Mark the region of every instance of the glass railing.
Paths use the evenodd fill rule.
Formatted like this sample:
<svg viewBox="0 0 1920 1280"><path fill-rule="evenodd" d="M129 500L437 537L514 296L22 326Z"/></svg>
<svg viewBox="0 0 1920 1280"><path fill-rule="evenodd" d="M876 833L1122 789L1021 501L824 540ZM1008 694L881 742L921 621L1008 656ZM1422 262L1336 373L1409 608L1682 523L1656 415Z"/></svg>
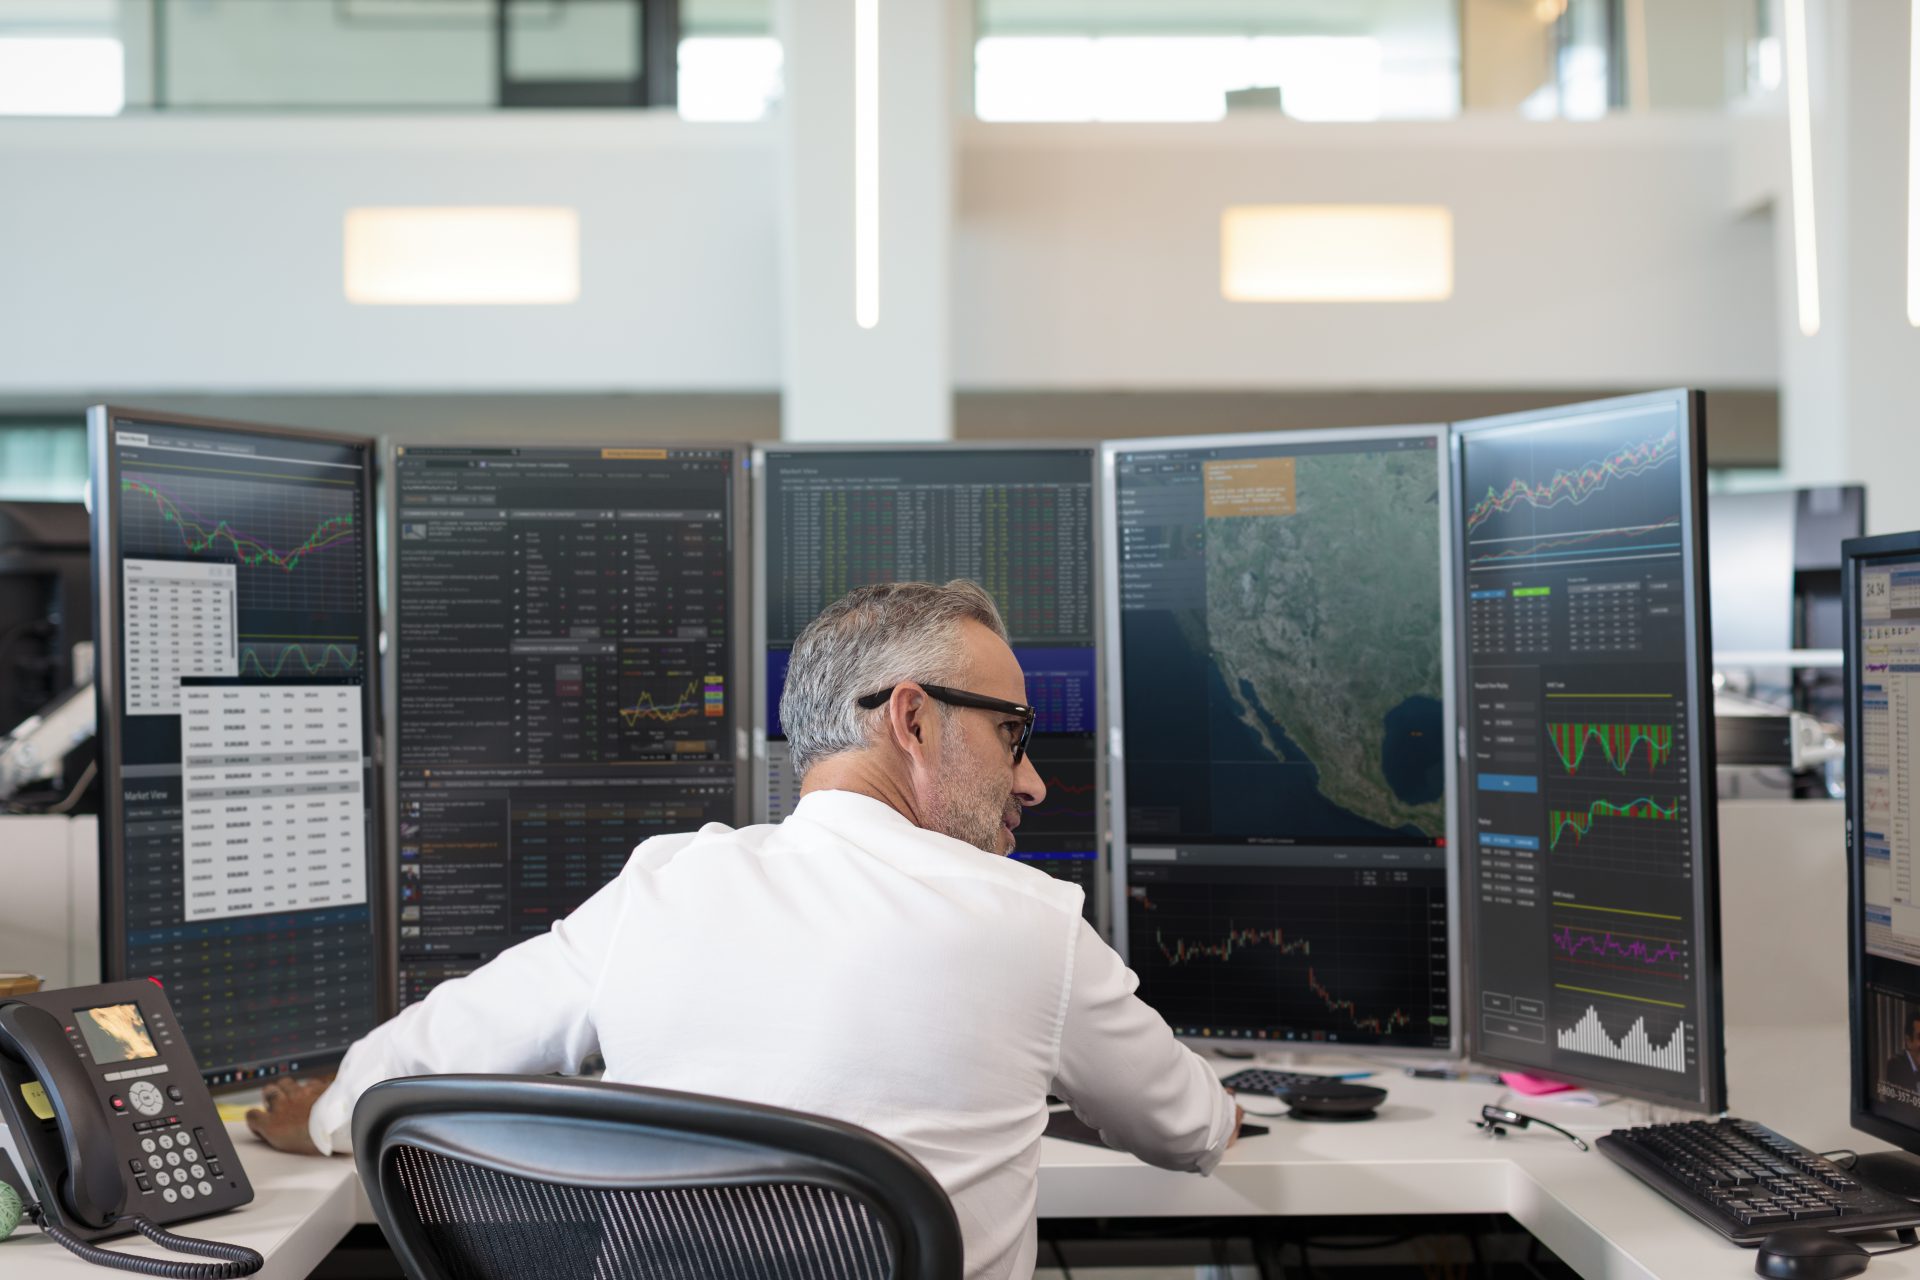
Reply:
<svg viewBox="0 0 1920 1280"><path fill-rule="evenodd" d="M109 115L167 111L469 111L525 107L678 107L689 120L750 120L763 116L780 88L780 49L772 36L769 0L293 0L0 0L0 115ZM649 53L664 31L675 56L664 63Z"/></svg>
<svg viewBox="0 0 1920 1280"><path fill-rule="evenodd" d="M1245 110L1311 121L1435 120L1486 112L1540 119L1590 119L1625 110L1716 107L1779 83L1778 0L975 0L971 95L976 115L987 121L1208 121ZM0 114L112 115L162 111L361 110L471 111L518 107L668 107L690 120L755 120L768 114L782 91L782 48L773 31L773 0L0 0Z"/></svg>

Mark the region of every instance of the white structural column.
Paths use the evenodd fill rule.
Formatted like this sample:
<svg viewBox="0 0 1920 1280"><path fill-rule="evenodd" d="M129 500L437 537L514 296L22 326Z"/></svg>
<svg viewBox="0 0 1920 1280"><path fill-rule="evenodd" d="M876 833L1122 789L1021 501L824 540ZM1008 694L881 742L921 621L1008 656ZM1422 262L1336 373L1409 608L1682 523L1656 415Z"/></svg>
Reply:
<svg viewBox="0 0 1920 1280"><path fill-rule="evenodd" d="M951 437L950 276L954 181L951 6L948 0L778 0L778 28L786 50L781 162L783 437L790 440L939 440Z"/></svg>
<svg viewBox="0 0 1920 1280"><path fill-rule="evenodd" d="M1865 482L1870 533L1920 529L1920 331L1909 322L1907 300L1909 218L1910 4L1908 0L1808 0L1806 7L1813 178L1818 243L1819 329L1811 338L1802 334L1791 183L1782 184L1775 209L1784 469L1791 484Z"/></svg>

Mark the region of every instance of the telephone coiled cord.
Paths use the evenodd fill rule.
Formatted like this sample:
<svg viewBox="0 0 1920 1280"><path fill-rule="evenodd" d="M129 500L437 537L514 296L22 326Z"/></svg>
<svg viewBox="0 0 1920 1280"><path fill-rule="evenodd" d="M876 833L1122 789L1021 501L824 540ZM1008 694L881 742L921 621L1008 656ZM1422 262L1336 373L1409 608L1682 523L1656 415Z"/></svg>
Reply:
<svg viewBox="0 0 1920 1280"><path fill-rule="evenodd" d="M176 1235L156 1225L140 1214L122 1215L117 1224L130 1226L153 1243L170 1250L221 1259L214 1263L199 1263L132 1256L89 1243L47 1220L36 1205L33 1217L44 1233L77 1256L90 1263L169 1280L238 1280L262 1270L265 1259L255 1250L241 1246Z"/></svg>

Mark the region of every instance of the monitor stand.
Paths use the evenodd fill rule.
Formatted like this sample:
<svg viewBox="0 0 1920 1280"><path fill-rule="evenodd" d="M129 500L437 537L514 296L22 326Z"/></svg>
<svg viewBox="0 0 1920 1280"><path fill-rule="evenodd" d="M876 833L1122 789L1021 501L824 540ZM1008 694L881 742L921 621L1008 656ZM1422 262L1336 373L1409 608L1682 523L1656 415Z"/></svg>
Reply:
<svg viewBox="0 0 1920 1280"><path fill-rule="evenodd" d="M1910 1200L1920 1200L1920 1157L1903 1152L1888 1151L1862 1154L1846 1172L1871 1187Z"/></svg>

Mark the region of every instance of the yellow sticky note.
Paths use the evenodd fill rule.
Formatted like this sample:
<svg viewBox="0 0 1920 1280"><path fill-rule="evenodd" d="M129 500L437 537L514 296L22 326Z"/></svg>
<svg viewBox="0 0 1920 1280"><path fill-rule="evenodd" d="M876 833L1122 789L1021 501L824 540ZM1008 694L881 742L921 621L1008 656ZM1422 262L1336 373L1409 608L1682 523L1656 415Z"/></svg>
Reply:
<svg viewBox="0 0 1920 1280"><path fill-rule="evenodd" d="M54 1118L54 1110L42 1085L35 1080L21 1085L21 1094L29 1110L39 1119L44 1121Z"/></svg>

